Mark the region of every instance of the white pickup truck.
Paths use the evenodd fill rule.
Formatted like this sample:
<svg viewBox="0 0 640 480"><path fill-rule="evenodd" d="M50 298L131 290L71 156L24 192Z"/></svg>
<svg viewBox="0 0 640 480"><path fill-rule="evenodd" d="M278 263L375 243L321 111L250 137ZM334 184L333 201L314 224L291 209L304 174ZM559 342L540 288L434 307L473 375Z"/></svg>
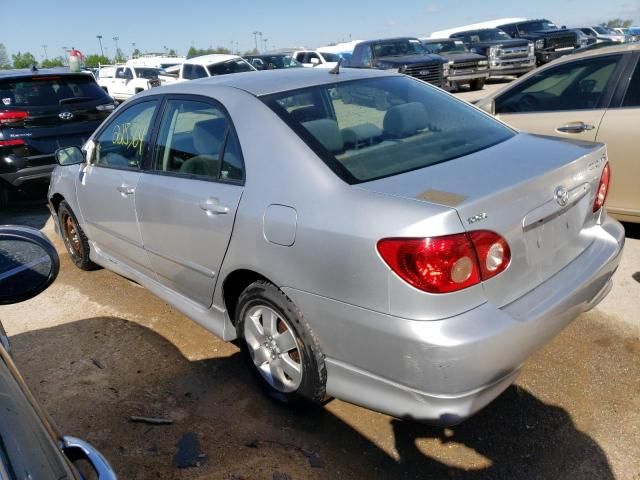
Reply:
<svg viewBox="0 0 640 480"><path fill-rule="evenodd" d="M119 101L123 101L136 94L147 89L158 86L164 83L161 69L156 68L121 65L101 65L98 71L97 80L98 84L113 98Z"/></svg>
<svg viewBox="0 0 640 480"><path fill-rule="evenodd" d="M311 50L299 50L292 53L293 58L299 62L305 67L334 68L340 59L339 55L330 52Z"/></svg>

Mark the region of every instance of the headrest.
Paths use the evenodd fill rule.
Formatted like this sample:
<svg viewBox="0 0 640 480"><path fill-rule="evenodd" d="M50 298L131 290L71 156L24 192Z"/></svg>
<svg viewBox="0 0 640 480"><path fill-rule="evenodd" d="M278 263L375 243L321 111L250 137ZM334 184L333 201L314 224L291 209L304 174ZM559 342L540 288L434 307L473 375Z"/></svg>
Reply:
<svg viewBox="0 0 640 480"><path fill-rule="evenodd" d="M329 119L320 119L301 123L328 151L333 153L342 151L344 147L344 141L340 130L336 121Z"/></svg>
<svg viewBox="0 0 640 480"><path fill-rule="evenodd" d="M412 102L404 104L397 105L389 109L385 115L383 125L385 133L393 137L403 138L414 134L420 130L425 129L428 124L427 112L423 104L418 102Z"/></svg>
<svg viewBox="0 0 640 480"><path fill-rule="evenodd" d="M216 118L208 120L203 120L195 124L193 130L193 143L196 150L200 154L218 155L221 148L224 137L226 122L225 118Z"/></svg>

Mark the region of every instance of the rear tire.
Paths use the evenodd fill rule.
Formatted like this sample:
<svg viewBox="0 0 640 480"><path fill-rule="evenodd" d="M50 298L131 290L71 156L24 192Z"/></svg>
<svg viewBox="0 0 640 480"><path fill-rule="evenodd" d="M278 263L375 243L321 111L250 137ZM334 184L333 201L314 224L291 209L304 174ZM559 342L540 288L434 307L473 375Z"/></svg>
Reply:
<svg viewBox="0 0 640 480"><path fill-rule="evenodd" d="M247 287L239 297L236 310L236 326L241 348L249 366L261 387L269 397L279 402L289 404L305 399L317 404L322 403L326 396L326 368L318 340L298 308L284 293L271 283L264 281L256 281Z"/></svg>
<svg viewBox="0 0 640 480"><path fill-rule="evenodd" d="M482 90L484 87L486 79L479 78L481 79L475 79L470 82L470 87L472 91Z"/></svg>
<svg viewBox="0 0 640 480"><path fill-rule="evenodd" d="M62 201L59 206L58 211L58 216L61 235L70 258L79 269L87 271L98 269L100 267L90 260L90 248L88 240L84 232L80 226L72 210L66 201Z"/></svg>

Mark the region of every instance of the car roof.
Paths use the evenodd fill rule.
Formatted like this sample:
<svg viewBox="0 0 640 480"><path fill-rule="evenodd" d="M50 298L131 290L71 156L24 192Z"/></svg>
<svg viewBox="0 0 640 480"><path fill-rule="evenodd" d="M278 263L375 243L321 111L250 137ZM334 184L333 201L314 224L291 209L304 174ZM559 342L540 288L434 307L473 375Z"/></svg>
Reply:
<svg viewBox="0 0 640 480"><path fill-rule="evenodd" d="M230 60L240 59L239 55L219 54L207 54L209 55L204 55L187 59L184 63L204 65L209 65L224 62Z"/></svg>
<svg viewBox="0 0 640 480"><path fill-rule="evenodd" d="M619 43L593 50L566 55L552 62L553 65L570 61L580 58L592 57L605 55L619 53L640 51L640 43Z"/></svg>
<svg viewBox="0 0 640 480"><path fill-rule="evenodd" d="M378 39L366 40L359 43L362 44L372 44L376 43L393 41L406 40L418 40L418 38L417 37L409 36L404 36L402 37L398 37L382 38Z"/></svg>
<svg viewBox="0 0 640 480"><path fill-rule="evenodd" d="M62 75L74 75L81 74L90 75L89 72L73 72L67 67L53 67L51 68L46 68L34 70L28 68L20 69L0 70L0 79L14 77L35 77L39 76Z"/></svg>
<svg viewBox="0 0 640 480"><path fill-rule="evenodd" d="M447 43L453 42L460 41L454 38L429 38L427 39L420 39L422 43L426 43L426 44L430 43L434 43L449 42Z"/></svg>
<svg viewBox="0 0 640 480"><path fill-rule="evenodd" d="M331 74L329 69L294 68L296 69L278 69L255 72L247 72L216 76L180 83L172 84L164 87L151 89L153 93L163 91L167 93L189 93L206 95L212 86L225 86L243 90L255 96L259 96L317 86L361 79L395 76L400 75L373 69L341 68L339 74Z"/></svg>

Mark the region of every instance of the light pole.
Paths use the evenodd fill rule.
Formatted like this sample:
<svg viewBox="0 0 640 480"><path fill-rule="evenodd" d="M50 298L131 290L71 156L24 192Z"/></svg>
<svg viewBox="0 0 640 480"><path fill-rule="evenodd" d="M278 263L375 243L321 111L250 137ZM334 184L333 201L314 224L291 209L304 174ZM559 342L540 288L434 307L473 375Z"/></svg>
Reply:
<svg viewBox="0 0 640 480"><path fill-rule="evenodd" d="M101 41L103 37L101 36L103 35L97 35L96 37L99 41L100 49L102 58L103 56L104 58L104 53L102 43Z"/></svg>
<svg viewBox="0 0 640 480"><path fill-rule="evenodd" d="M47 59L48 61L47 49L47 45L45 44L43 44L41 45L44 51L46 61Z"/></svg>
<svg viewBox="0 0 640 480"><path fill-rule="evenodd" d="M255 31L253 32L255 45L255 50L259 53L257 37L257 35L260 35L262 38L262 32L258 31Z"/></svg>
<svg viewBox="0 0 640 480"><path fill-rule="evenodd" d="M265 51L268 50L267 44L268 40L269 39L264 38L266 39L263 39L263 41L264 47L263 47Z"/></svg>
<svg viewBox="0 0 640 480"><path fill-rule="evenodd" d="M67 47L66 46L62 46L63 54L62 58L63 60L63 64L67 63L66 62Z"/></svg>
<svg viewBox="0 0 640 480"><path fill-rule="evenodd" d="M115 43L116 49L115 56L114 58L116 62L116 64L119 59L119 51L118 42L119 38L118 36L114 36L113 39Z"/></svg>
<svg viewBox="0 0 640 480"><path fill-rule="evenodd" d="M133 59L133 51L137 50L136 49L136 44L137 43L133 42L131 44L133 48L132 54L131 56Z"/></svg>

